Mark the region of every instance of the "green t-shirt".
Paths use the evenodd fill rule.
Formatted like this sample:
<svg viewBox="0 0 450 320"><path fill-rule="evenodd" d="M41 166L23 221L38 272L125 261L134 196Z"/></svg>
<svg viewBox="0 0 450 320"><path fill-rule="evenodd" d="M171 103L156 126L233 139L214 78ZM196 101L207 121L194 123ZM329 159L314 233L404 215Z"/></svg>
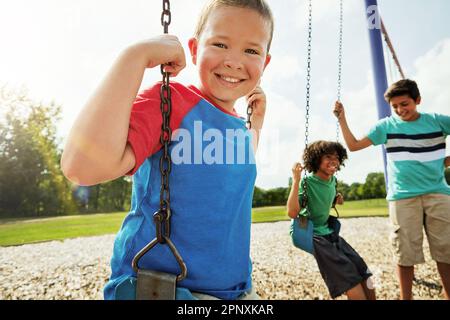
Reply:
<svg viewBox="0 0 450 320"><path fill-rule="evenodd" d="M328 218L332 204L336 195L336 178L333 176L327 181L320 178L315 175L308 175L306 178L307 183L308 205L310 214L310 218L314 226L314 234L319 235L325 235L330 234L334 231L328 227ZM301 203L302 199L303 185L303 179L301 180L299 194L299 202ZM306 215L306 210L305 208L299 213L302 215Z"/></svg>
<svg viewBox="0 0 450 320"><path fill-rule="evenodd" d="M368 137L374 145L384 144L386 148L387 160L388 189L387 200L396 200L414 197L431 193L440 193L450 195L450 188L446 182L444 172L444 165L446 142L446 138L450 133L450 116L431 113L420 113L420 117L414 121L404 121L395 115L382 119L370 130Z"/></svg>

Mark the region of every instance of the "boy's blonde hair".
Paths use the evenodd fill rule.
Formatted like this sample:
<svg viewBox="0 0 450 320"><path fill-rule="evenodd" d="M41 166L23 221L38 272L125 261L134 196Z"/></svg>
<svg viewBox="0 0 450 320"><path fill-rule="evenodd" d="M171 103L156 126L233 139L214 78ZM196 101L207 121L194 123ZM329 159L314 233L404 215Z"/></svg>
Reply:
<svg viewBox="0 0 450 320"><path fill-rule="evenodd" d="M270 36L268 45L267 52L269 52L272 40L274 27L274 21L272 13L270 8L267 3L263 0L210 0L205 6L202 11L199 17L195 31L195 38L199 39L203 31L208 18L212 11L217 8L221 6L225 6L251 9L257 12L265 19L269 22L270 30Z"/></svg>

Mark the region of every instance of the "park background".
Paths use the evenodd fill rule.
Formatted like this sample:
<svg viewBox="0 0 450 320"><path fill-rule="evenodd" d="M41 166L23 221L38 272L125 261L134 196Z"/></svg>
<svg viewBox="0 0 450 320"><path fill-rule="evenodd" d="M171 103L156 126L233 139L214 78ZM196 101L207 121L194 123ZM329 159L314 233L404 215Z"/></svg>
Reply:
<svg viewBox="0 0 450 320"><path fill-rule="evenodd" d="M10 222L16 218L37 218L92 213L126 212L129 207L131 179L125 178L92 187L81 187L72 184L63 177L59 163L64 141L75 118L118 54L129 44L161 33L160 19L161 5L159 1L60 1L50 0L36 1L19 0L0 2L0 38L3 43L0 58L0 219ZM272 219L286 219L283 209L289 190L290 165L299 159L304 143L305 83L307 24L307 0L269 1L275 17L275 34L271 51L273 58L264 75L262 85L266 93L268 102L265 125L258 153L258 174L253 203L254 208L279 206L276 210L258 211ZM418 82L424 100L418 110L448 114L450 99L450 26L445 20L450 8L449 1L435 0L425 3L419 0L379 1L379 9L406 75ZM344 0L343 88L342 96L351 126L357 136L363 136L377 120L364 1ZM334 140L336 136L336 123L331 111L336 96L339 11L339 2L335 0L313 1L312 64L312 94L310 128L310 141L321 139ZM383 199L385 194L381 148L373 147L350 155L345 167L339 174L339 189L347 200ZM192 35L197 14L204 2L200 0L186 1L175 0L171 2L172 20L169 31L179 37L187 52L187 41ZM190 63L176 80L185 83L196 83L195 69ZM142 85L143 89L160 79L159 70L147 70ZM390 82L398 80L399 75L386 50L386 64ZM240 114L245 115L245 104L240 100L236 107ZM373 206L363 202L353 206L364 208ZM118 217L112 232L121 224ZM378 202L377 206L385 208L386 202ZM385 209L374 214L386 215Z"/></svg>
<svg viewBox="0 0 450 320"><path fill-rule="evenodd" d="M131 43L160 34L161 0L79 0L0 0L0 222L0 299L102 299L102 289L109 276L109 264L114 238L129 207L131 180L127 177L92 187L74 186L62 176L59 163L65 139L75 118L118 54ZM265 125L258 153L258 175L253 202L253 222L252 229L251 251L254 264L254 283L262 299L325 299L329 297L313 258L292 246L288 233L289 222L284 207L290 184L289 176L292 163L298 160L304 145L304 137L307 19L308 2L304 0L267 0L275 16L275 34L271 51L273 58L265 73L262 83L268 102ZM424 100L418 110L448 114L450 102L450 26L447 21L450 5L448 0L379 0L379 9L406 75L418 82ZM381 152L379 146L350 154L348 162L339 175L339 189L348 200L339 210L341 217L362 217L357 219L342 219L342 236L363 255L374 274L379 299L398 299L398 289L388 241L389 229ZM336 124L331 111L336 95L338 50L339 0L313 0L312 71L310 141L320 139L335 140ZM364 0L344 0L343 99L351 126L357 136L364 136L377 119ZM187 42L193 33L195 20L204 0L171 0L172 20L169 30L178 37L188 53ZM441 299L442 290L436 268L425 250L427 263L418 267L414 284L414 296L420 299ZM176 81L196 84L195 68L189 64ZM388 82L399 80L398 72L385 50ZM147 70L142 89L161 79L158 70ZM245 103L238 101L237 112L245 114Z"/></svg>

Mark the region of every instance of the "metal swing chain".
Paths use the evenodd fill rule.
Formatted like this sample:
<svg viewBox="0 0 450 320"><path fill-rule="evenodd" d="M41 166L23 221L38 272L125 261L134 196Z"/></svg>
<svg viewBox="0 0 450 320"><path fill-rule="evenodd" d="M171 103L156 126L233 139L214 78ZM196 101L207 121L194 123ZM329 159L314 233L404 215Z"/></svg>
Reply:
<svg viewBox="0 0 450 320"><path fill-rule="evenodd" d="M248 130L252 129L251 118L253 111L253 106L252 104L248 104L247 109L247 119L246 123Z"/></svg>
<svg viewBox="0 0 450 320"><path fill-rule="evenodd" d="M170 5L170 1L168 0L163 0L163 8L161 16L161 25L163 26L164 34L167 34L168 32L168 28L171 22L171 16Z"/></svg>
<svg viewBox="0 0 450 320"><path fill-rule="evenodd" d="M163 152L160 161L161 184L160 191L160 209L154 216L157 238L159 243L165 243L163 232L165 237L170 237L170 217L171 213L170 208L170 198L169 177L171 170L171 159L169 149L172 133L170 126L170 118L172 105L171 101L170 76L168 72L164 72L164 65L161 65L162 83L160 90L160 96L161 102L160 106L162 117L162 121L160 141L163 147ZM161 16L161 22L165 34L168 34L168 27L171 22L170 0L163 0L163 8Z"/></svg>
<svg viewBox="0 0 450 320"><path fill-rule="evenodd" d="M306 85L306 102L305 125L305 154L307 153L309 134L309 122L310 100L311 78L311 62L312 40L312 0L309 0L308 8L309 14L308 21L307 58L307 65L306 72L307 70ZM303 189L303 194L301 206L303 208L307 208L308 206L307 186L306 171L304 168Z"/></svg>
<svg viewBox="0 0 450 320"><path fill-rule="evenodd" d="M340 5L339 14L339 34L338 57L338 71L337 92L337 99L340 103L341 101L342 77L342 71L343 49L343 0L340 0L339 7ZM335 174L336 179L336 183L335 187L336 191L336 196L333 202L332 209L333 207L336 212L339 218L339 213L336 207L338 191L337 186L338 188L338 173ZM336 124L336 142L339 142L340 127L339 123L339 119L337 119Z"/></svg>
<svg viewBox="0 0 450 320"><path fill-rule="evenodd" d="M337 99L340 103L341 101L342 77L342 71L343 49L343 0L340 0L340 5L339 26L339 35L338 56L338 71L337 92ZM338 119L336 122L337 123L336 128L336 141L339 142L340 127Z"/></svg>
<svg viewBox="0 0 450 320"><path fill-rule="evenodd" d="M170 126L170 117L172 108L170 82L170 73L164 71L164 65L161 65L162 83L160 90L160 97L161 101L160 106L162 118L160 141L162 145L162 154L160 160L161 185L160 190L160 208L153 216L154 221L156 228L156 238L154 239L136 254L132 262L133 269L138 273L138 263L141 257L154 247L158 243L163 244L167 244L175 257L181 269L181 273L176 277L176 281L181 281L187 276L187 268L181 256L173 243L170 239L170 220L171 216L169 178L172 164L169 149L169 145L171 141L172 133ZM168 27L171 22L170 0L163 0L163 7L161 17L161 23L166 35L168 32Z"/></svg>

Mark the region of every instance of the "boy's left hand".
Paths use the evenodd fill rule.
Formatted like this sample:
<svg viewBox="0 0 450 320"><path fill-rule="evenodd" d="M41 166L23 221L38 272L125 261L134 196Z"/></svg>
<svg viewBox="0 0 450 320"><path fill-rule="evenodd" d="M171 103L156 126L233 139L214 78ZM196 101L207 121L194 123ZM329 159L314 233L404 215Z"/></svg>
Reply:
<svg viewBox="0 0 450 320"><path fill-rule="evenodd" d="M344 198L342 194L340 193L338 193L336 197L336 204L342 205L344 202Z"/></svg>
<svg viewBox="0 0 450 320"><path fill-rule="evenodd" d="M444 167L446 168L450 166L450 156L447 156L444 161Z"/></svg>
<svg viewBox="0 0 450 320"><path fill-rule="evenodd" d="M336 101L335 103L333 112L336 117L337 117L339 121L343 119L344 118L345 120L345 112L343 104L339 101Z"/></svg>
<svg viewBox="0 0 450 320"><path fill-rule="evenodd" d="M247 104L253 106L253 111L251 117L252 129L260 129L262 128L265 115L266 107L266 96L262 88L258 85L255 89L246 96Z"/></svg>

